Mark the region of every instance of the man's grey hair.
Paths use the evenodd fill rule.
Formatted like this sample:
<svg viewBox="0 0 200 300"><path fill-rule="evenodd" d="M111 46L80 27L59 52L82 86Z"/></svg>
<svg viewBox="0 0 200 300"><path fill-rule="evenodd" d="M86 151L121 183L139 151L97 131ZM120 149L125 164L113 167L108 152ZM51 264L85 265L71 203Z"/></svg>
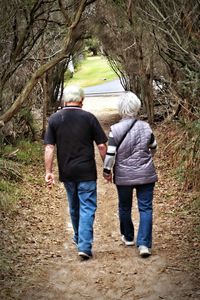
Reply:
<svg viewBox="0 0 200 300"><path fill-rule="evenodd" d="M129 91L130 92L125 92L120 98L118 103L118 107L119 113L122 117L127 116L131 117L135 117L137 116L139 111L141 107L141 102L139 98L133 93Z"/></svg>
<svg viewBox="0 0 200 300"><path fill-rule="evenodd" d="M74 85L70 85L72 86L68 86L64 88L63 95L63 102L79 102L83 100L84 96L84 92L82 88L78 86Z"/></svg>

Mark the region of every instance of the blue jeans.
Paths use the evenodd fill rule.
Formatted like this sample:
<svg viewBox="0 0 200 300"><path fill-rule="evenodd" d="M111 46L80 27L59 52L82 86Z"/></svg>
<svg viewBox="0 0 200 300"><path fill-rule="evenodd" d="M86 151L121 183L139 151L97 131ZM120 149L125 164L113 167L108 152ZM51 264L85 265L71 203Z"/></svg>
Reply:
<svg viewBox="0 0 200 300"><path fill-rule="evenodd" d="M80 182L68 181L63 183L67 192L69 207L69 211L74 231L74 240L78 246L78 250L87 253L88 255L92 255L93 231L93 225L95 217L95 213L97 205L96 181L90 181Z"/></svg>
<svg viewBox="0 0 200 300"><path fill-rule="evenodd" d="M147 246L148 248L152 248L152 216L153 212L152 205L153 197L154 183L149 184L140 185L132 186L121 186L117 185L118 196L119 200L119 208L120 230L122 235L124 235L127 241L134 241L134 227L131 216L132 206L133 189L136 188L136 197L137 195L139 214L140 218L136 244L137 244L138 248L141 245Z"/></svg>

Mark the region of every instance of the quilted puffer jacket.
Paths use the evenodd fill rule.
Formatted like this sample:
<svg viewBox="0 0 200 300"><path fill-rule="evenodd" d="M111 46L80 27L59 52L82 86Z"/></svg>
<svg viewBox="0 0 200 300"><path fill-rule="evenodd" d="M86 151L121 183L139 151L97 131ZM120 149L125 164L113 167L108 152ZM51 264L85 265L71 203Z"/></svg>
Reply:
<svg viewBox="0 0 200 300"><path fill-rule="evenodd" d="M140 120L137 121L132 128L127 134L117 151L115 162L114 171L114 181L116 185L138 185L156 182L158 180L151 153L149 147L151 141L152 135L152 131L148 123ZM110 127L116 144L118 144L124 134L131 126L134 120L133 118L126 118L117 123Z"/></svg>

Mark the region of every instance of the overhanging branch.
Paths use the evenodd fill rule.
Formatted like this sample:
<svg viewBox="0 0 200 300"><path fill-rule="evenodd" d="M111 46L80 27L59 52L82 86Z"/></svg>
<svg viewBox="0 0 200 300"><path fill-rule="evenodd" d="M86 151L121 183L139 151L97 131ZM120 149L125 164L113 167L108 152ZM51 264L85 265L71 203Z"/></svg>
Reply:
<svg viewBox="0 0 200 300"><path fill-rule="evenodd" d="M37 70L34 72L31 78L27 83L23 89L21 93L16 99L14 103L11 106L4 114L0 116L0 127L4 126L4 124L10 120L20 109L21 107L26 101L31 92L37 83L38 79L42 77L45 73L69 55L69 51L73 42L72 37L75 30L81 18L81 16L86 6L87 0L82 0L79 6L79 8L76 14L73 22L69 28L68 27L68 32L66 37L64 38L62 50L55 55L51 60L43 65Z"/></svg>

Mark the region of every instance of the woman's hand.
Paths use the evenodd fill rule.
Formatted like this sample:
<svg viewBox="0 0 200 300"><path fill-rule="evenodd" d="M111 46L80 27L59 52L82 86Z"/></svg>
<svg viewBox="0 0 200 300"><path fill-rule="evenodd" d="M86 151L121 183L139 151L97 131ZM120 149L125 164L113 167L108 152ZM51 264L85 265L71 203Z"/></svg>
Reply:
<svg viewBox="0 0 200 300"><path fill-rule="evenodd" d="M110 174L103 172L103 176L108 182L112 183L112 173L108 173Z"/></svg>

